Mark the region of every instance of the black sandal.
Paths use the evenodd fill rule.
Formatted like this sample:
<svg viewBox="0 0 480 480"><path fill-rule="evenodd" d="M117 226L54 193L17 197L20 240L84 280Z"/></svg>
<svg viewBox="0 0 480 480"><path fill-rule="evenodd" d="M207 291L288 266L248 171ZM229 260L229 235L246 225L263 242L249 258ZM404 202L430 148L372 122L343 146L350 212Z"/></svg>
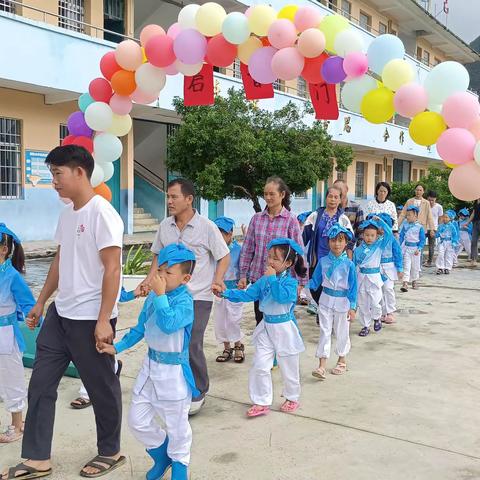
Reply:
<svg viewBox="0 0 480 480"><path fill-rule="evenodd" d="M78 397L70 403L70 406L74 409L84 409L90 407L92 404L92 402L82 397Z"/></svg>
<svg viewBox="0 0 480 480"><path fill-rule="evenodd" d="M245 354L244 352L245 348L243 344L238 345L240 346L234 346L234 352L235 350L234 358L234 362L237 363L242 363L245 359Z"/></svg>
<svg viewBox="0 0 480 480"><path fill-rule="evenodd" d="M123 465L126 461L126 456L120 456L117 460L99 455L98 455L86 464L80 472L80 476L88 478L96 478L104 475L109 473L113 470ZM84 468L91 467L99 470L99 472L90 474L84 472Z"/></svg>
<svg viewBox="0 0 480 480"><path fill-rule="evenodd" d="M221 355L217 356L216 361L216 362L223 363L228 361L232 359L233 357L233 349L231 348L227 349L225 349Z"/></svg>
<svg viewBox="0 0 480 480"><path fill-rule="evenodd" d="M9 468L6 480L17 479L26 480L39 478L48 476L52 474L52 469L44 470L39 470L27 465L20 463L14 467ZM15 474L22 471L26 472L17 476Z"/></svg>

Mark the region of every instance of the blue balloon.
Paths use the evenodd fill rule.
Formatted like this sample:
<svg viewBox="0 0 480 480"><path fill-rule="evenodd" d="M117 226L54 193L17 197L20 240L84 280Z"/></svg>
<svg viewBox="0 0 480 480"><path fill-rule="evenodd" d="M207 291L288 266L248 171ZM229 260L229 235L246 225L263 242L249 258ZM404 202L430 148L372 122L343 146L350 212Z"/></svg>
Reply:
<svg viewBox="0 0 480 480"><path fill-rule="evenodd" d="M91 97L89 93L87 92L88 93L84 93L79 97L78 102L79 108L82 112L86 112L85 111L89 105L95 102L95 100Z"/></svg>
<svg viewBox="0 0 480 480"><path fill-rule="evenodd" d="M397 59L403 59L405 54L405 48L402 41L397 36L389 34L385 34L375 38L368 47L367 55L368 59L369 69L380 76L386 64L392 60Z"/></svg>

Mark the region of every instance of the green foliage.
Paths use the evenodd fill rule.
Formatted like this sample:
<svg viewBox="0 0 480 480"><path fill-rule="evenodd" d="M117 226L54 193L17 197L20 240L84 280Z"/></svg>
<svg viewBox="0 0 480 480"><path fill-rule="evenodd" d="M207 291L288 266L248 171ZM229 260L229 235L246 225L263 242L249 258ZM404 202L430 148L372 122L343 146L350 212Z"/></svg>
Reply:
<svg viewBox="0 0 480 480"><path fill-rule="evenodd" d="M148 273L152 259L152 255L150 251L144 249L141 244L136 250L134 245L129 249L123 268L123 275L137 275L148 274Z"/></svg>
<svg viewBox="0 0 480 480"><path fill-rule="evenodd" d="M321 123L316 121L312 126L305 125L303 118L310 111L307 104L303 110L290 102L282 108L273 112L258 108L255 102L246 101L243 92L231 88L226 98L217 95L214 106L185 107L181 98L174 98L174 107L184 121L169 141L169 156L166 167L193 180L196 184L200 195L207 200L221 200L228 197L250 199L256 211L260 209L259 198L262 194L265 181L269 176L277 175L283 178L294 194L312 188L316 181L328 178L332 171L334 156L344 170L353 162L353 150L349 147L335 145Z"/></svg>
<svg viewBox="0 0 480 480"><path fill-rule="evenodd" d="M414 191L417 184L423 185L425 189L425 198L429 190L437 192L437 202L443 206L444 210L449 209L453 209L457 211L462 208L471 205L455 198L450 192L448 186L448 178L451 170L450 169L433 166L430 166L427 175L418 182L410 182L404 184L393 182L391 200L397 205L404 205L406 201L414 196Z"/></svg>

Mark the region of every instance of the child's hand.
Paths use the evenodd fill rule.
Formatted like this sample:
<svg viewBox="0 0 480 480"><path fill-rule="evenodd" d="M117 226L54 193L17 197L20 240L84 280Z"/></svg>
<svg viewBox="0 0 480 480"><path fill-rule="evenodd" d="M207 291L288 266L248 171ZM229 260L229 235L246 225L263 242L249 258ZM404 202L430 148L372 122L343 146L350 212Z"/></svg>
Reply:
<svg viewBox="0 0 480 480"><path fill-rule="evenodd" d="M166 280L162 277L160 277L157 273L152 279L150 283L152 290L158 295L164 295L166 291Z"/></svg>
<svg viewBox="0 0 480 480"><path fill-rule="evenodd" d="M141 296L143 296L143 287L140 285L138 285L135 289L133 293L134 293L135 298L137 298Z"/></svg>
<svg viewBox="0 0 480 480"><path fill-rule="evenodd" d="M399 280L403 280L404 274L403 272L398 272L398 278Z"/></svg>
<svg viewBox="0 0 480 480"><path fill-rule="evenodd" d="M220 298L222 297L222 293L224 292L226 288L223 286L217 283L213 283L212 286L212 293L216 296Z"/></svg>
<svg viewBox="0 0 480 480"><path fill-rule="evenodd" d="M349 322L353 322L355 320L356 316L356 311L352 309L351 308L348 312L348 316L347 318Z"/></svg>
<svg viewBox="0 0 480 480"><path fill-rule="evenodd" d="M237 286L237 287L239 290L243 290L246 289L247 285L247 280L246 278L242 278L238 281Z"/></svg>
<svg viewBox="0 0 480 480"><path fill-rule="evenodd" d="M416 250L414 254L416 256L420 255L420 251L418 250Z"/></svg>
<svg viewBox="0 0 480 480"><path fill-rule="evenodd" d="M274 268L270 266L269 265L265 271L265 276L269 276L276 275L276 272Z"/></svg>
<svg viewBox="0 0 480 480"><path fill-rule="evenodd" d="M149 294L152 289L150 283L144 283L140 284L138 288L139 288L141 293L140 296L145 297Z"/></svg>
<svg viewBox="0 0 480 480"><path fill-rule="evenodd" d="M98 352L103 354L104 353L111 355L116 355L116 351L114 345L103 342L99 342L96 344L96 348Z"/></svg>
<svg viewBox="0 0 480 480"><path fill-rule="evenodd" d="M38 326L41 316L42 318L44 308L43 305L37 304L34 305L34 306L27 315L27 317L25 321L30 330L32 330L36 327Z"/></svg>

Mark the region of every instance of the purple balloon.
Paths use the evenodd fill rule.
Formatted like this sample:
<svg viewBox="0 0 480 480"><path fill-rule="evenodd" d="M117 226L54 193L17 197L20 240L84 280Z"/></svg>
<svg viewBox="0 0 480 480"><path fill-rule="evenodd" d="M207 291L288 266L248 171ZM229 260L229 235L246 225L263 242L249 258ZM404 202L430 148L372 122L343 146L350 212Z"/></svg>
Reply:
<svg viewBox="0 0 480 480"><path fill-rule="evenodd" d="M67 125L69 134L76 136L84 136L90 138L93 134L93 130L89 128L85 121L84 117L84 113L80 111L76 111L69 116L67 121Z"/></svg>
<svg viewBox="0 0 480 480"><path fill-rule="evenodd" d="M248 63L248 69L251 76L256 82L263 84L268 84L272 83L277 79L277 75L272 70L271 65L273 57L278 50L273 47L261 47L254 52L251 56Z"/></svg>
<svg viewBox="0 0 480 480"><path fill-rule="evenodd" d="M191 65L197 64L203 61L206 53L207 41L205 37L201 33L194 29L186 29L178 33L173 43L173 49L177 59L184 63L184 64Z"/></svg>
<svg viewBox="0 0 480 480"><path fill-rule="evenodd" d="M322 66L321 72L324 79L327 83L332 84L337 84L342 82L347 76L343 68L343 58L338 56L332 56L325 60Z"/></svg>

